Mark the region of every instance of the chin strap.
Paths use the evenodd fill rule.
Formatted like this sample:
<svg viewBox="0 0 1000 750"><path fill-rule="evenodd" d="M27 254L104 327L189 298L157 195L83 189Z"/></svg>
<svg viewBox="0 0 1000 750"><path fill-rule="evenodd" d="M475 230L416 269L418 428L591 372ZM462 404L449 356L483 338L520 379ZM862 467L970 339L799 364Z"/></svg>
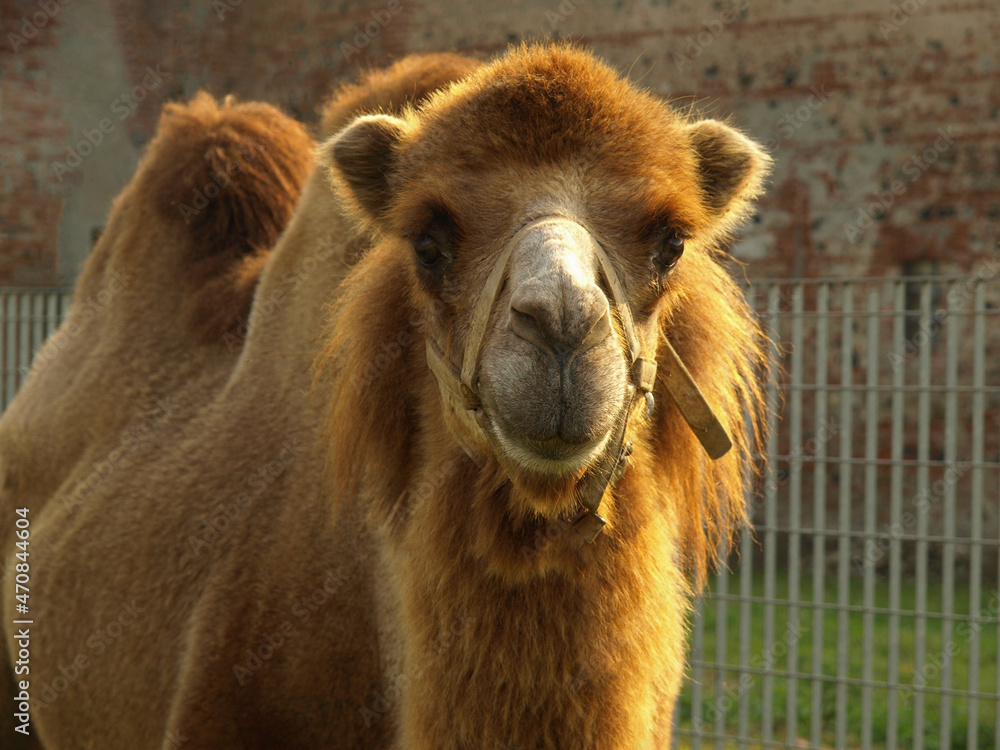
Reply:
<svg viewBox="0 0 1000 750"><path fill-rule="evenodd" d="M638 401L644 398L648 411L652 411L657 362L644 357L627 297L611 261L604 249L588 232L619 317L627 344L630 367L630 382L616 429L598 463L590 469L577 488L577 496L582 509L572 524L581 540L593 542L607 521L597 513L605 493L625 472L632 445L626 439L629 421ZM478 366L487 326L501 288L506 278L510 259L521 238L529 231L549 222L567 222L571 219L549 216L532 221L512 236L497 259L478 298L471 317L463 355L461 372L457 376L447 361L444 352L428 336L426 340L426 354L429 367L437 380L442 397L449 402L467 430L479 435L497 450L491 431L479 422L489 420L482 410L478 389ZM663 340L659 347L666 355L661 378L681 413L712 459L718 459L731 448L731 440L669 341ZM465 452L475 459L477 454L457 430L456 435Z"/></svg>

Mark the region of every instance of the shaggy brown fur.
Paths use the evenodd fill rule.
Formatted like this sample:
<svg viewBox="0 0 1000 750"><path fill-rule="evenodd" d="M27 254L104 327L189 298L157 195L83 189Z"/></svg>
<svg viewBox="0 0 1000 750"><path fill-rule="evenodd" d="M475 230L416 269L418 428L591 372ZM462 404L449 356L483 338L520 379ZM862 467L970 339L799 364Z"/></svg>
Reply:
<svg viewBox="0 0 1000 750"><path fill-rule="evenodd" d="M400 560L405 663L427 663L406 694L402 747L504 747L665 747L682 666L688 570L700 577L744 519L744 499L760 434L761 338L753 315L724 269L718 243L747 212L770 161L758 148L720 123L688 121L579 51L546 47L514 50L399 120L371 119L340 135L334 146L335 174L359 224L385 236L345 283L326 357L335 371L328 424L333 475L341 485L340 502L354 504L360 492L375 523L392 521L394 559ZM462 351L469 313L497 252L496 237L509 237L526 218L546 212L582 216L615 254L632 295L632 308L658 320L660 335L669 337L734 439L735 450L716 463L709 460L659 381L653 422L636 426L631 469L603 505L610 527L592 546L577 546L558 519L571 506L576 477L542 486L525 472L511 476L494 457L475 467L452 439L419 343L377 379L365 379L374 346L416 319L453 353ZM430 284L411 259L407 240L420 236L443 213L453 221L452 262L442 283ZM650 286L650 237L664 229L687 239L689 251L661 286ZM444 654L435 652L435 636L461 612L477 618ZM494 333L505 327L505 317L495 312Z"/></svg>
<svg viewBox="0 0 1000 750"><path fill-rule="evenodd" d="M743 520L743 503L759 422L760 331L727 272L718 243L747 212L769 161L751 142L717 122L689 122L585 53L565 46L514 49L414 108L358 119L321 148L321 160L259 278L245 340L233 356L178 323L192 292L156 275L163 248L188 248L187 230L160 210L161 197L136 190L157 176L144 168L119 200L104 241L121 252L95 254L85 279L135 272L135 290L105 311L119 344L73 361L60 353L36 371L0 424L1 511L32 507L33 710L45 747L212 748L666 748L683 665L685 619L692 588L686 572L702 570ZM734 438L734 452L712 464L658 382L653 419L633 418L631 467L603 501L609 525L592 546L572 544L563 520L577 476L542 476L487 454L465 454L424 359L424 338L434 335L453 360L463 345L468 316L501 242L529 218L549 212L580 218L609 250L652 355L658 337L669 337ZM96 401L115 418L64 410L47 428L96 433L94 448L54 454L61 476L46 480L44 437L27 418L47 406L63 363L115 371L115 391L104 390L93 378L61 381L69 399ZM494 307L482 360L483 381L500 382L497 360L513 357L503 313L511 302L508 287ZM437 81L371 78L357 102L395 102L395 93L443 85L456 69L445 63ZM653 272L663 233L685 237L688 249L673 271ZM428 236L448 245L449 265L439 274L413 257ZM379 239L352 269L349 254L360 230ZM625 366L618 320L602 354ZM95 347L103 331L93 322L67 338ZM80 654L88 661L64 684L55 681ZM616 390L598 380L588 399L600 399ZM318 356L325 366L310 391L310 366ZM136 354L127 346L142 335L150 342ZM13 601L8 576L3 606Z"/></svg>
<svg viewBox="0 0 1000 750"><path fill-rule="evenodd" d="M5 411L0 429L0 509L11 520L16 507L29 507L32 532L30 554L34 614L51 607L52 619L40 632L89 635L102 615L102 606L87 610L75 624L70 613L81 585L119 575L113 567L123 550L91 559L59 583L48 587L46 573L61 557L45 550L57 548L69 527L100 511L102 498L141 450L160 444L162 433L195 398L190 395L219 389L235 363L258 276L301 191L302 183L314 159L314 145L302 126L267 104L217 102L202 92L188 104L166 106L157 133L130 184L115 201L109 221L76 286L68 319L43 347L21 392ZM87 747L90 718L75 723L81 709L63 696L46 721L41 692L77 654L93 656L84 639L63 640L75 650L50 663L34 629L31 671L33 714L40 728L66 716L57 746ZM4 608L13 607L13 522L0 524L5 567ZM0 721L4 742L22 737L11 729L7 710ZM196 195L210 183L219 189L203 204ZM70 693L87 680L84 675L67 686ZM4 650L4 682L10 676Z"/></svg>
<svg viewBox="0 0 1000 750"><path fill-rule="evenodd" d="M152 148L145 170L149 184L143 187L168 223L181 216L189 237L188 256L179 260L190 284L198 288L187 295L186 322L209 340L218 340L245 324L256 284L269 252L290 217L312 163L312 142L304 128L269 105L256 103L234 106L231 96L220 106L204 91L186 105L166 105L158 132L160 140L171 144L170 148Z"/></svg>
<svg viewBox="0 0 1000 750"><path fill-rule="evenodd" d="M410 55L383 70L376 69L367 72L357 82L342 85L323 109L320 132L322 137L329 137L349 123L357 114L380 112L399 114L405 105L421 103L431 93L441 87L442 82L463 78L482 64L476 59L448 53Z"/></svg>

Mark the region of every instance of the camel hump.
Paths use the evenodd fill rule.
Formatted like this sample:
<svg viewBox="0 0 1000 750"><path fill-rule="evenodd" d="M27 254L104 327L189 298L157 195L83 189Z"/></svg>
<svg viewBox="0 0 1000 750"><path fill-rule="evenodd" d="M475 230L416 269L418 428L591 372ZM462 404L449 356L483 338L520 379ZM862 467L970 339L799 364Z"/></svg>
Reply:
<svg viewBox="0 0 1000 750"><path fill-rule="evenodd" d="M167 222L179 227L186 240L186 251L180 256L181 274L191 285L187 320L206 339L220 338L247 318L256 284L271 248L289 220L314 160L314 143L304 127L268 103L238 103L230 96L219 102L203 90L187 103L166 104L138 186Z"/></svg>
<svg viewBox="0 0 1000 750"><path fill-rule="evenodd" d="M341 85L323 108L321 128L321 137L326 138L344 127L358 114L381 112L398 115L406 105L418 105L437 90L468 75L482 64L476 59L451 53L434 53L409 55L386 69L368 71L362 75L356 83Z"/></svg>

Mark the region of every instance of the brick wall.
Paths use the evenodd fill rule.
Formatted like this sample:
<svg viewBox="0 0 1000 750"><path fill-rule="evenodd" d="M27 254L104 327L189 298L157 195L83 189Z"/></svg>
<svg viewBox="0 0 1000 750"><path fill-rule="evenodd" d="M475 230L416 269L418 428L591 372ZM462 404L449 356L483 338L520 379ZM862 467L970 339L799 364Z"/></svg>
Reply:
<svg viewBox="0 0 1000 750"><path fill-rule="evenodd" d="M0 285L70 283L91 246L94 229L103 224L109 202L127 181L166 101L189 96L199 88L278 103L300 119L316 122L316 108L335 82L355 75L360 68L419 50L450 49L489 55L522 38L548 36L578 39L649 88L708 112L726 116L772 148L777 160L771 190L733 253L748 263L749 276L894 275L911 268L971 272L996 255L1000 223L1000 70L1000 7L994 1L918 0L824 4L811 0L734 0L712 4L663 0L622 0L611 5L587 0L518 0L504 5L457 0L329 3L306 0L267 4L228 0L158 3L123 0L0 0Z"/></svg>

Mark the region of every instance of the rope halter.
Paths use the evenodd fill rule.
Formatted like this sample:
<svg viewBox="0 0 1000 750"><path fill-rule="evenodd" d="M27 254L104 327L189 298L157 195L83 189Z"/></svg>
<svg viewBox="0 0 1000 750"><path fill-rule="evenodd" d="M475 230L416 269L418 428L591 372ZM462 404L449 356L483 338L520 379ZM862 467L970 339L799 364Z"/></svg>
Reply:
<svg viewBox="0 0 1000 750"><path fill-rule="evenodd" d="M611 261L601 244L587 231L604 279L621 322L628 349L629 375L628 391L616 425L598 462L590 468L577 487L576 494L582 510L573 521L573 527L584 541L592 542L607 522L597 512L605 493L625 472L632 445L626 439L628 422L638 401L645 400L648 409L652 410L657 361L643 355L633 316L623 287ZM465 344L460 372L457 376L440 348L429 335L426 340L426 352L428 364L438 383L442 398L451 403L466 424L497 451L501 451L479 397L479 363L489 320L508 273L511 257L527 233L548 223L572 221L555 215L534 220L517 231L508 241L495 262L473 309ZM731 440L669 341L662 337L659 350L665 355L660 377L681 413L712 459L718 459L731 448ZM475 453L460 435L456 435L465 452L475 459Z"/></svg>

